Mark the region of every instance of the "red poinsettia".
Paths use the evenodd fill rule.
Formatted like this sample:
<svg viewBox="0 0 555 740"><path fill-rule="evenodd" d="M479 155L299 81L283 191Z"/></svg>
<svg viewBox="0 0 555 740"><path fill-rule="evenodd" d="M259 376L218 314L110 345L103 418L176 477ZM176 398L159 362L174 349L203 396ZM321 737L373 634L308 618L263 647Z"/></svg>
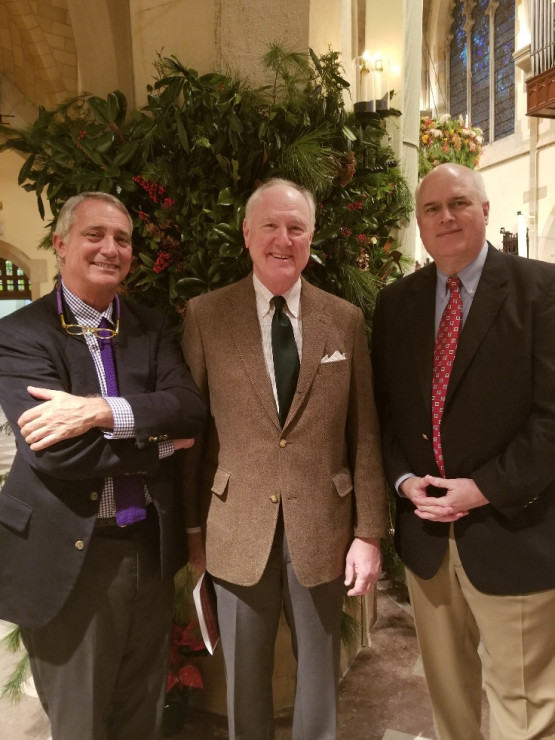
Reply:
<svg viewBox="0 0 555 740"><path fill-rule="evenodd" d="M166 694L173 689L179 690L185 688L203 688L203 681L199 670L191 661L191 656L205 651L205 646L199 631L198 623L192 622L184 626L174 622L172 625L168 676L167 674Z"/></svg>

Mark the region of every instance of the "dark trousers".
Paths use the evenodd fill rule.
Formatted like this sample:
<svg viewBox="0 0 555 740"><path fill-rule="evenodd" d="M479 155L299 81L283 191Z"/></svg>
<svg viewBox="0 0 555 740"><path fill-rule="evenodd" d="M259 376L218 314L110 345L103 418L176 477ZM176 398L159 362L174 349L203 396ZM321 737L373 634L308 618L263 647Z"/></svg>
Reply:
<svg viewBox="0 0 555 740"><path fill-rule="evenodd" d="M23 631L23 639L30 656L33 675L40 700L50 719L53 740L155 740L161 737L160 728L164 702L168 649L168 637L173 605L173 580L160 578L158 520L151 511L146 523L119 531L114 527L98 527L89 545L84 565L75 588L61 612L43 628Z"/></svg>

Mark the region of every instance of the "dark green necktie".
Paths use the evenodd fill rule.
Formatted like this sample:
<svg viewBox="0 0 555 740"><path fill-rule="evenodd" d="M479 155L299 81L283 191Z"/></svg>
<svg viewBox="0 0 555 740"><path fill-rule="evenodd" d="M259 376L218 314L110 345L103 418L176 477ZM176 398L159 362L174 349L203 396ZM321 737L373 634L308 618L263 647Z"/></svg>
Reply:
<svg viewBox="0 0 555 740"><path fill-rule="evenodd" d="M280 425L284 425L296 387L300 364L292 326L289 318L283 311L286 302L283 296L274 296L272 300L275 309L272 321L272 347L278 402Z"/></svg>

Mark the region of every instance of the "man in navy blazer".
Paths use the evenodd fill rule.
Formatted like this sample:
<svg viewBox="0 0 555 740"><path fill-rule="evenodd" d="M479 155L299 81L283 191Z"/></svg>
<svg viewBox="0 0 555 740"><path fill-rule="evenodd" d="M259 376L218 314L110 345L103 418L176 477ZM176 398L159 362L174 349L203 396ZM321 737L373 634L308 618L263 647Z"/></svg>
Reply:
<svg viewBox="0 0 555 740"><path fill-rule="evenodd" d="M103 193L85 193L69 199L60 212L53 240L61 265L56 290L0 321L0 402L14 432L18 450L0 496L0 616L21 626L39 697L50 719L53 740L152 740L159 737L165 689L168 637L173 605L173 575L187 560L181 502L176 484L174 451L191 445L205 418L205 405L191 377L171 327L159 313L118 298L117 289L130 268L132 220L120 200ZM138 500L135 523L119 526L114 480L137 483ZM110 322L100 335L111 339L117 371L117 393L111 390L98 339L101 318Z"/></svg>
<svg viewBox="0 0 555 740"><path fill-rule="evenodd" d="M480 174L459 165L445 163L423 178L416 195L416 213L422 239L434 262L382 290L377 301L373 334L373 362L388 481L397 489L396 545L407 570L407 578L438 737L442 740L475 740L481 737L480 722L482 676L490 707L490 740L555 739L555 538L555 265L502 254L485 241L489 204ZM463 323L448 384L440 430L445 476L440 474L432 446L432 373L435 337L448 296L447 277L459 276L463 310Z"/></svg>

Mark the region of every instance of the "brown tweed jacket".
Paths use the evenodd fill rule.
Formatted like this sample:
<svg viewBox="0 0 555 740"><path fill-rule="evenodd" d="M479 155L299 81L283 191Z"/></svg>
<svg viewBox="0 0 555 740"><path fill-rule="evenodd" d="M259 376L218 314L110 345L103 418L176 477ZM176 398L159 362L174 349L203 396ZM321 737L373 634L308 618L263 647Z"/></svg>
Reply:
<svg viewBox="0 0 555 740"><path fill-rule="evenodd" d="M210 418L206 435L190 450L185 473L188 526L201 524L205 527L208 570L215 576L237 584L252 585L261 578L269 556L281 504L292 562L299 581L307 587L331 581L343 572L346 552L354 536L383 537L385 525L385 489L378 422L374 404L370 362L362 313L357 307L302 281L301 300L303 351L297 388L284 429L280 429L271 383L264 360L252 275L236 284L191 300L187 307L183 347L194 378L210 406ZM339 350L346 360L322 363L322 358Z"/></svg>

